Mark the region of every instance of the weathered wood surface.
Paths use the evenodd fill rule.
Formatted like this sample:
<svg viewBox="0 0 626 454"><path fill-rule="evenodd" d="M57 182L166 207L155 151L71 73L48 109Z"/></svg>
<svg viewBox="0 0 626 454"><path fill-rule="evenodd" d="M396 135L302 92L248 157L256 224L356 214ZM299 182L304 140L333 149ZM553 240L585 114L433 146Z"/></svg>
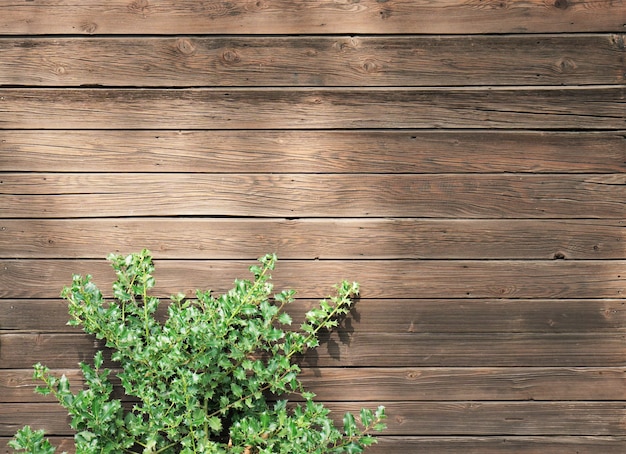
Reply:
<svg viewBox="0 0 626 454"><path fill-rule="evenodd" d="M437 401L498 400L503 401L530 400L534 401L569 400L585 401L622 400L626 399L626 371L625 367L575 368L541 367L518 367L510 368L494 367L408 368L394 367L390 368L304 368L300 376L306 389L315 393L320 400L339 402L349 400L356 394L362 397L362 402L389 401ZM1 369L0 374L0 403L55 402L54 397L36 394L34 390L38 383L32 380L32 370ZM84 381L80 372L75 369L56 369L51 372L56 376L66 375L74 392L82 388ZM124 400L133 400L123 395L119 381L112 377L111 381L115 386L115 396Z"/></svg>
<svg viewBox="0 0 626 454"><path fill-rule="evenodd" d="M0 181L0 216L7 218L54 218L142 216L244 216L295 218L306 217L424 217L467 218L608 218L621 219L626 211L626 174L595 175L561 175L548 177L533 175L389 175L237 174L223 175L147 174L30 173L5 173Z"/></svg>
<svg viewBox="0 0 626 454"><path fill-rule="evenodd" d="M440 298L444 295L449 298L623 298L626 290L625 260L592 260L582 261L560 260L521 260L467 260L459 261L437 260L409 260L305 261L283 260L273 274L276 288L296 288L300 298L318 298L328 295L338 280L347 279L363 283L361 294L363 298ZM114 274L108 263L102 260L44 260L2 259L0 263L0 298L57 298L62 287L71 283L71 276L77 272L92 274L105 295L109 295ZM181 292L195 296L195 290L209 288L218 293L227 291L236 277L248 278L249 261L157 260L155 275L157 283L153 293L164 297Z"/></svg>
<svg viewBox="0 0 626 454"><path fill-rule="evenodd" d="M173 0L150 2L146 0L86 0L77 5L74 0L46 0L33 3L13 0L4 3L0 23L0 34L219 34L223 33L238 34L403 33L451 33L455 34L623 31L626 8L622 0L614 2L593 0L557 1L546 2L542 0L482 1L441 0L436 2L403 0L346 2L323 0L296 2L288 0L268 0L257 2L242 0L223 2L204 0L185 1Z"/></svg>
<svg viewBox="0 0 626 454"><path fill-rule="evenodd" d="M0 95L0 128L5 129L316 129L343 128L421 128L566 129L625 129L626 87L617 85L604 86L557 88L553 87L473 88L371 88L367 90L360 88L321 89L317 88L263 89L189 89L179 90L157 89L4 89Z"/></svg>
<svg viewBox="0 0 626 454"><path fill-rule="evenodd" d="M551 299L497 299L396 299L362 299L355 305L347 322L350 329L361 332L402 334L411 333L601 333L609 334L626 332L626 299L569 299L565 300ZM2 299L0 303L0 333L30 333L34 331L45 333L80 333L78 329L67 325L68 316L66 302L60 299ZM304 320L305 313L319 303L316 299L299 299L290 305L288 310L296 322ZM158 314L159 319L166 319L168 298L162 301Z"/></svg>
<svg viewBox="0 0 626 454"><path fill-rule="evenodd" d="M600 451L604 454L623 454L623 449L626 442L626 438L622 437L575 436L517 437L506 436L478 437L404 437L379 437L379 443L370 448L369 454L405 454L409 452L435 454L457 454L461 452L468 454L538 454L561 454L565 453L588 454L596 454Z"/></svg>
<svg viewBox="0 0 626 454"><path fill-rule="evenodd" d="M542 220L476 219L306 219L292 220L270 219L186 219L157 218L135 219L105 219L4 219L0 221L0 258L89 258L102 259L112 252L124 254L147 247L160 259L246 259L252 261L270 251L277 252L279 259L488 259L619 259L624 257L625 220Z"/></svg>
<svg viewBox="0 0 626 454"><path fill-rule="evenodd" d="M626 444L626 255L624 221L626 193L625 8L624 0L436 1L243 1L47 0L28 2L12 0L0 5L0 212L0 452L7 452L7 438L25 422L48 428L71 454L66 413L49 398L34 395L30 369L37 360L67 372L79 388L78 361L89 361L101 343L66 325L67 310L58 293L75 272L91 273L107 294L114 274L103 258L110 251L125 253L148 247L156 253L159 296L206 287L225 292L261 254L275 250L281 259L275 274L276 287L300 290L291 312L297 320L341 278L362 282L362 297L338 333L324 337L320 350L303 359L305 384L338 411L387 404L390 427L371 453L623 454Z"/></svg>
<svg viewBox="0 0 626 454"><path fill-rule="evenodd" d="M623 454L623 449L626 438L610 436L495 436L453 437L445 436L427 437L405 436L380 436L378 444L368 448L368 454L405 454L409 452L425 452L429 454L457 454L461 452L471 454L500 454L504 451L508 454L535 454L539 451L543 454L560 454L572 452L579 454L597 454L600 448L603 454ZM74 454L74 446L71 438L58 436L51 438L52 442L59 450ZM0 453L11 453L7 447L8 437L0 437Z"/></svg>
<svg viewBox="0 0 626 454"><path fill-rule="evenodd" d="M449 37L401 36L387 37L367 36L256 38L242 37L102 38L79 39L73 38L35 38L5 39L0 41L0 85L41 86L75 86L79 85L177 87L205 86L375 86L560 85L615 84L624 83L624 35L561 35Z"/></svg>
<svg viewBox="0 0 626 454"><path fill-rule="evenodd" d="M303 358L303 366L314 367L620 367L626 360L626 333L555 333L479 333L473 334L437 333L415 333L393 334L364 332L347 330L331 335L329 339L322 338L320 347ZM74 334L1 334L0 361L5 369L26 369L38 362L46 362L49 367L60 368L74 368L79 362L90 360L97 350L105 348L103 344L86 335ZM107 359L105 363L109 368L114 365Z"/></svg>
<svg viewBox="0 0 626 454"><path fill-rule="evenodd" d="M386 406L388 415L386 435L447 435L452 432L458 435L559 435L566 433L577 433L589 436L626 436L623 421L624 413L622 404L605 402L493 402L380 402ZM3 404L0 408L0 435L8 436L24 424L29 424L36 428L45 428L47 432L53 435L63 435L71 433L67 426L68 418L66 412L55 403L39 403L37 404ZM358 411L362 403L334 403L327 403L334 416L339 422L345 411ZM473 423L467 424L469 418Z"/></svg>
<svg viewBox="0 0 626 454"><path fill-rule="evenodd" d="M606 132L548 132L526 131L433 131L411 130L263 131L253 130L237 133L231 131L101 130L89 131L79 130L41 131L0 130L0 170L4 171L77 172L118 172L251 173L447 173L621 173L626 172L626 131Z"/></svg>

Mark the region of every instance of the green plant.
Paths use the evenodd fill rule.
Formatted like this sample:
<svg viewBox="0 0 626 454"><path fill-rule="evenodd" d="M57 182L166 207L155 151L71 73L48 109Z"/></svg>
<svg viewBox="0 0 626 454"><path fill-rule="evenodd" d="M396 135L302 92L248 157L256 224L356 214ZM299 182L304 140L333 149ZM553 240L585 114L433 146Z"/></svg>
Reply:
<svg viewBox="0 0 626 454"><path fill-rule="evenodd" d="M332 330L348 312L359 289L356 283L343 282L337 286L337 293L308 312L299 330L287 329L293 320L284 309L295 298L293 289L274 294L270 273L275 267L276 255L267 255L250 268L254 280L235 280L234 288L216 298L209 291L196 291L196 299L186 299L183 293L172 297L164 322L154 317L160 301L149 293L155 284L153 261L148 250L126 256L108 256L118 278L113 285L113 301L106 301L90 276L75 275L71 286L63 289L62 295L69 303L70 325L82 325L84 331L103 340L112 351L111 362L118 368L116 373L130 402L114 398L109 369L103 367L103 352L97 352L92 365L80 363L86 387L74 394L66 376L56 377L42 364L35 365L34 378L44 382L36 391L53 395L70 414L77 454L123 453L165 454L174 453L359 453L377 440L370 433L384 429L384 408L362 409L357 417L346 412L341 429L335 426L328 409L313 400L314 394L305 391L298 377L300 370L296 360L302 353L319 345L318 335L325 330ZM35 454L55 452L42 433L25 426L9 444L17 450ZM299 396L298 403L287 403L286 395Z"/></svg>

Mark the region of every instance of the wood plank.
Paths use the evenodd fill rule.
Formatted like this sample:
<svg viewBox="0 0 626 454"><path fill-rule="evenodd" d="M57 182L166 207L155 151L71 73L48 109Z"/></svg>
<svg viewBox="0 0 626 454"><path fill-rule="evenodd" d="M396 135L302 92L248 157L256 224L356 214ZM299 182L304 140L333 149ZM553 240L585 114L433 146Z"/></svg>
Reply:
<svg viewBox="0 0 626 454"><path fill-rule="evenodd" d="M576 85L624 83L624 35L555 35L541 36L509 35L505 36L477 36L427 37L423 36L363 37L348 36L320 37L256 37L88 38L21 38L0 40L0 85L39 86L77 86L81 85L174 87L207 86L407 86L495 85Z"/></svg>
<svg viewBox="0 0 626 454"><path fill-rule="evenodd" d="M625 412L622 402L603 402L589 403L567 402L534 403L520 402L501 402L409 403L382 402L386 407L388 418L388 429L384 432L389 435L446 435L450 434L465 435L564 435L568 434L585 435L625 435L624 422ZM339 414L359 407L360 403L351 404L333 404L332 409Z"/></svg>
<svg viewBox="0 0 626 454"><path fill-rule="evenodd" d="M571 434L593 436L624 436L626 431L623 425L624 413L623 404L618 402L457 402L429 402L425 403L381 402L386 406L388 417L385 435L448 435L452 433L459 435L562 435ZM47 433L57 435L70 435L65 410L52 403L38 404L3 404L0 408L0 436L10 436L24 424L30 424L34 428L44 428ZM358 411L363 404L359 401L349 403L326 403L336 418L340 419L345 411Z"/></svg>
<svg viewBox="0 0 626 454"><path fill-rule="evenodd" d="M626 439L622 437L598 436L507 436L459 437L449 436L427 437L405 436L383 436L378 437L378 444L368 448L367 454L405 454L409 452L426 452L430 454L457 454L461 452L469 454L500 454L504 452L511 454L535 454L539 451L543 454L562 454L566 452L575 452L579 454L596 454L600 451L604 454L623 454L623 449ZM64 451L70 454L75 454L73 439L56 436L50 438L53 445L58 447L58 451ZM9 454L7 446L9 437L0 437L0 452Z"/></svg>
<svg viewBox="0 0 626 454"><path fill-rule="evenodd" d="M320 337L321 346L304 357L302 364L307 367L621 367L626 359L626 336L622 333L560 333L556 334L534 333L488 333L484 334L416 333L394 334L362 332L355 330ZM52 368L75 368L80 361L90 361L97 350L104 348L104 344L90 336L82 334L0 334L0 367L6 369L28 369L40 361ZM107 367L115 366L107 359Z"/></svg>
<svg viewBox="0 0 626 454"><path fill-rule="evenodd" d="M317 400L332 401L395 401L520 400L542 401L561 400L595 401L624 400L626 396L626 369L622 367L572 368L558 368L554 367L538 368L517 367L507 368L394 368L304 368L300 376L306 390L316 393ZM34 389L39 383L32 380L32 370L2 370L0 372L0 403L56 402L53 397L36 394ZM81 373L77 369L52 370L55 376L66 375L75 393L85 385ZM125 398L118 380L112 374L111 381L115 386L117 398ZM298 400L294 395L289 400Z"/></svg>
<svg viewBox="0 0 626 454"><path fill-rule="evenodd" d="M626 132L535 132L513 131L396 131L382 130L330 131L260 131L250 130L243 132L221 131L169 131L159 130L83 131L79 130L45 131L0 130L0 171L25 171L128 172L235 173L245 171L251 173L464 173L473 172L548 173L613 173L626 172Z"/></svg>
<svg viewBox="0 0 626 454"><path fill-rule="evenodd" d="M305 217L394 217L475 218L607 218L622 219L626 210L626 174L600 175L516 175L406 175L394 175L232 174L219 176L174 174L5 173L0 180L0 218L55 218L145 216L240 216L296 218Z"/></svg>
<svg viewBox="0 0 626 454"><path fill-rule="evenodd" d="M0 220L0 256L4 258L103 258L111 252L121 253L148 248L163 259L255 259L270 251L276 252L281 259L489 259L552 259L556 256L568 259L625 259L626 255L623 244L625 222L620 220L469 220L411 219L311 219L290 220L272 219L188 219L150 218L146 219L57 219Z"/></svg>
<svg viewBox="0 0 626 454"><path fill-rule="evenodd" d="M253 3L243 0L225 2L197 1L191 3L169 0L152 3L143 1L111 0L88 0L81 2L79 9L74 0L45 0L34 3L11 1L4 5L0 26L0 34L212 34L228 33L251 34L313 33L459 33L522 33L623 31L624 4L589 0L570 2L545 2L541 0L498 2L443 0L435 2L417 2L410 0L390 0L383 3L367 0L356 3L339 3L328 0L297 2L286 0L275 0Z"/></svg>
<svg viewBox="0 0 626 454"><path fill-rule="evenodd" d="M565 400L623 400L626 393L626 369L622 368L473 368L344 368L304 369L301 375L305 388L315 393L319 400L332 401L355 400L369 401L494 400L532 400L536 401Z"/></svg>
<svg viewBox="0 0 626 454"><path fill-rule="evenodd" d="M490 454L506 452L512 454L534 454L538 452L545 454L561 454L565 452L575 452L579 454L596 454L600 449L603 454L623 454L624 439L619 437L577 437L573 436L549 437L415 437L400 436L379 436L379 443L369 448L367 452L373 454L404 454L408 452L427 452L431 454L456 454L461 451L470 454ZM70 454L75 454L72 438L50 437L53 445ZM0 438L0 452L7 453L12 452L6 447L9 438Z"/></svg>
<svg viewBox="0 0 626 454"><path fill-rule="evenodd" d="M345 322L347 328L361 332L398 334L411 333L561 333L613 333L626 330L626 299L555 300L533 299L471 299L362 299L356 304ZM81 332L77 328L68 326L67 304L62 299L0 299L0 332L17 332L76 333ZM318 300L298 299L286 309L294 320L294 327L304 320L306 312L318 304ZM159 319L166 320L168 299L163 299L158 312Z"/></svg>
<svg viewBox="0 0 626 454"><path fill-rule="evenodd" d="M0 97L0 129L265 129L424 128L563 129L622 129L626 127L624 86L556 88L454 88L410 89L406 88L336 89L188 89L178 90L156 89L3 89Z"/></svg>
<svg viewBox="0 0 626 454"><path fill-rule="evenodd" d="M362 298L448 298L566 298L570 299L599 298L624 298L626 278L623 272L626 261L576 261L564 260L542 261L468 261L423 261L401 260L382 261L370 260L348 261L303 261L281 260L273 274L276 289L295 288L300 298L320 298L330 293L334 285L342 279L360 282ZM96 260L42 260L4 259L0 262L0 298L57 298L63 286L71 284L71 276L76 273L91 274L105 295L109 295L114 274L107 262ZM211 289L218 294L230 289L235 278L249 278L247 268L255 262L248 261L159 260L157 255L155 276L157 281L154 296L167 296L181 292L193 297L196 289Z"/></svg>
<svg viewBox="0 0 626 454"><path fill-rule="evenodd" d="M501 454L505 452L509 454L561 454L565 453L588 454L596 454L600 451L604 454L623 454L626 439L622 437L568 436L524 437L499 436L485 437L460 437L442 436L438 437L380 436L378 444L368 448L367 454L405 454L409 452L422 452L430 454L457 454L461 452L467 454Z"/></svg>

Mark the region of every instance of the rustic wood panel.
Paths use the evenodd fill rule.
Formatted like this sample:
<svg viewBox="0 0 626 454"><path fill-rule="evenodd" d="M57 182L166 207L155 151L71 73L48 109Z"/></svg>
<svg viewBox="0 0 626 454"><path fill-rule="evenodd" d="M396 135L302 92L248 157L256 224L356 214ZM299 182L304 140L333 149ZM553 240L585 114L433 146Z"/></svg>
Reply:
<svg viewBox="0 0 626 454"><path fill-rule="evenodd" d="M615 85L599 87L537 88L494 88L490 90L458 88L408 89L403 88L355 89L189 89L183 90L149 89L142 90L118 89L4 89L0 97L0 128L7 129L237 129L358 128L452 128L591 129L625 129L626 87Z"/></svg>
<svg viewBox="0 0 626 454"><path fill-rule="evenodd" d="M552 259L559 257L570 259L620 259L625 257L626 223L620 220L526 220L356 219L306 219L294 220L266 219L184 219L159 218L135 219L85 219L25 219L0 221L0 257L8 258L104 258L111 252L122 253L148 248L161 259L256 259L269 251L276 252L280 259L395 259Z"/></svg>
<svg viewBox="0 0 626 454"><path fill-rule="evenodd" d="M7 439L26 421L50 429L71 453L66 413L51 400L32 394L31 366L38 360L76 376L78 360L89 361L100 343L65 324L67 313L59 292L75 272L92 273L106 291L114 274L102 258L110 251L128 252L148 246L157 254L158 295L210 287L223 292L261 254L274 250L282 259L275 274L276 288L297 287L301 298L291 307L296 321L342 277L362 282L362 298L337 333L325 337L319 351L304 358L304 381L337 411L386 403L391 426L371 453L623 453L626 445L626 324L624 221L626 193L625 39L626 5L623 0L488 0L288 1L284 0L182 1L12 0L0 6L0 263L0 452L7 452Z"/></svg>
<svg viewBox="0 0 626 454"><path fill-rule="evenodd" d="M557 300L494 299L400 299L396 300L382 299L373 300L363 299L356 304L346 322L349 329L361 332L402 334L407 333L585 333L613 333L626 331L626 299ZM0 299L0 332L21 332L76 333L80 332L77 328L67 326L68 317L66 303L59 299L30 300L26 299ZM318 300L298 299L287 310L294 318L297 327L307 311L318 304ZM159 318L166 319L168 299L164 299L158 313Z"/></svg>
<svg viewBox="0 0 626 454"><path fill-rule="evenodd" d="M510 454L535 454L539 451L543 454L561 454L565 452L575 452L579 454L596 454L600 448L603 454L623 454L623 448L626 441L625 437L595 436L503 436L463 437L439 436L435 437L395 436L380 436L378 444L369 448L368 454L405 454L409 452L426 452L430 454L457 454L461 452L472 454L499 454L503 452ZM51 438L53 444L63 451L74 454L74 446L71 438L57 436ZM0 437L0 452L7 454L11 452L7 447L8 437Z"/></svg>
<svg viewBox="0 0 626 454"><path fill-rule="evenodd" d="M304 357L302 365L311 367L620 367L626 360L626 335L622 333L560 333L556 334L536 333L479 333L475 334L435 333L410 333L398 334L376 333L345 330L326 338L322 337L320 347ZM91 360L97 349L103 349L103 344L86 335L74 334L0 334L0 362L5 369L26 369L38 362L45 362L50 368L74 368L81 361ZM111 363L107 360L106 364L111 367Z"/></svg>
<svg viewBox="0 0 626 454"><path fill-rule="evenodd" d="M398 175L340 175L266 174L196 175L192 178L184 174L89 174L85 173L39 174L6 173L0 181L0 216L7 218L36 218L142 216L217 216L296 217L438 217L461 218L622 218L625 211L626 197L626 174L598 175L559 175L548 178L535 175Z"/></svg>
<svg viewBox="0 0 626 454"><path fill-rule="evenodd" d="M623 298L626 290L625 260L606 261L598 260L581 261L559 260L546 261L470 260L458 261L437 260L417 261L410 260L308 261L282 260L273 274L276 289L295 288L301 298L317 298L326 296L338 281L344 278L362 283L361 294L363 298L441 298L443 294L448 298ZM104 293L109 294L114 275L108 263L96 260L27 260L2 259L0 263L0 298L57 298L62 287L71 283L71 276L78 272L91 274ZM181 292L194 295L196 289L210 288L219 293L229 290L235 277L250 277L247 269L251 262L246 261L156 260L156 280L155 295L167 296Z"/></svg>
<svg viewBox="0 0 626 454"><path fill-rule="evenodd" d="M623 450L626 439L622 437L590 436L513 437L509 436L475 437L383 437L379 437L379 443L371 448L368 454L405 454L409 452L422 452L430 454L457 454L461 452L468 454L500 454L504 452L508 454L561 454L565 453L588 454L597 454L600 449L603 454L623 454Z"/></svg>
<svg viewBox="0 0 626 454"><path fill-rule="evenodd" d="M387 435L447 435L451 432L460 435L560 435L573 432L589 436L622 436L626 435L623 423L624 414L623 405L619 403L595 402L446 402L405 403L399 402L383 402L387 409L388 423ZM0 408L0 435L9 436L24 424L29 424L36 428L45 428L48 433L55 435L64 435L72 433L68 427L66 413L55 404L47 403L38 404L3 404ZM345 411L358 411L362 403L326 403L339 421ZM467 424L468 418L473 424Z"/></svg>
<svg viewBox="0 0 626 454"><path fill-rule="evenodd" d="M251 38L247 37L97 38L30 38L0 40L0 85L63 86L83 85L176 87L205 86L431 86L462 85L555 85L618 84L624 82L624 35L523 35L519 36L436 37L414 36L375 37L369 36Z"/></svg>
<svg viewBox="0 0 626 454"><path fill-rule="evenodd" d="M546 2L542 0L482 1L441 0L436 2L419 2L408 0L341 2L326 0L295 2L287 0L268 0L256 3L243 0L220 2L201 0L190 2L171 0L157 2L118 0L90 0L81 2L79 6L72 0L47 0L34 3L11 1L4 5L0 28L1 34L209 34L222 33L243 34L314 33L449 33L458 34L485 33L512 33L622 31L626 6L621 2L602 2L591 0Z"/></svg>
<svg viewBox="0 0 626 454"><path fill-rule="evenodd" d="M562 400L597 401L602 400L624 400L626 396L626 371L623 367L609 368L558 368L554 367L538 368L513 367L509 368L482 367L460 368L395 368L304 368L300 376L306 389L315 393L319 400L339 402L352 399L355 394L361 396L363 402L378 401L411 401L528 400L539 401ZM52 396L43 396L35 393L34 389L39 383L32 380L32 370L1 369L0 374L0 403L56 402ZM80 371L74 369L52 370L56 376L67 375L75 392L85 384ZM116 386L116 397L125 399L118 380L113 375L110 381Z"/></svg>
<svg viewBox="0 0 626 454"><path fill-rule="evenodd" d="M391 403L385 403L388 410L388 435L404 434L445 435L452 433L462 435L492 434L515 435L560 435L564 433L577 433L583 435L624 435L624 409L622 404L599 402L594 403L564 402L537 403L527 402L487 402L481 403L471 402L445 403ZM351 411L356 405L332 404L333 409L341 414L345 411Z"/></svg>
<svg viewBox="0 0 626 454"><path fill-rule="evenodd" d="M609 173L626 172L626 132L457 131L385 130L293 131L246 131L240 134L229 131L176 131L158 130L84 131L80 130L40 131L0 130L0 171L40 171L111 172L262 173L463 173L473 172L546 173Z"/></svg>

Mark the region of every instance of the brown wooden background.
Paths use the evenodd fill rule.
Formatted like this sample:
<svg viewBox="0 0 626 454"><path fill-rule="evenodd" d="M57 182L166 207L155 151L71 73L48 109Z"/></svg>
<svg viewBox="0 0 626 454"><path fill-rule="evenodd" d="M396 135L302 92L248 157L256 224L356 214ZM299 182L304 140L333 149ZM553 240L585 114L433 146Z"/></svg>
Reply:
<svg viewBox="0 0 626 454"><path fill-rule="evenodd" d="M304 376L313 391L337 411L385 404L390 426L372 453L626 453L626 119L626 3L622 0L384 0L232 1L176 0L4 0L0 5L0 447L2 453L10 436L25 423L44 428L68 449L67 415L56 404L33 393L30 367L39 360L77 380L77 361L89 359L99 345L66 324L65 304L57 297L74 272L92 273L105 290L113 276L103 258L111 251L154 250L160 294L202 287L222 291L260 255L275 250L281 259L274 277L277 287L296 287L301 298L293 309L300 314L342 277L362 283L362 298L345 331L330 338L310 360Z"/></svg>

